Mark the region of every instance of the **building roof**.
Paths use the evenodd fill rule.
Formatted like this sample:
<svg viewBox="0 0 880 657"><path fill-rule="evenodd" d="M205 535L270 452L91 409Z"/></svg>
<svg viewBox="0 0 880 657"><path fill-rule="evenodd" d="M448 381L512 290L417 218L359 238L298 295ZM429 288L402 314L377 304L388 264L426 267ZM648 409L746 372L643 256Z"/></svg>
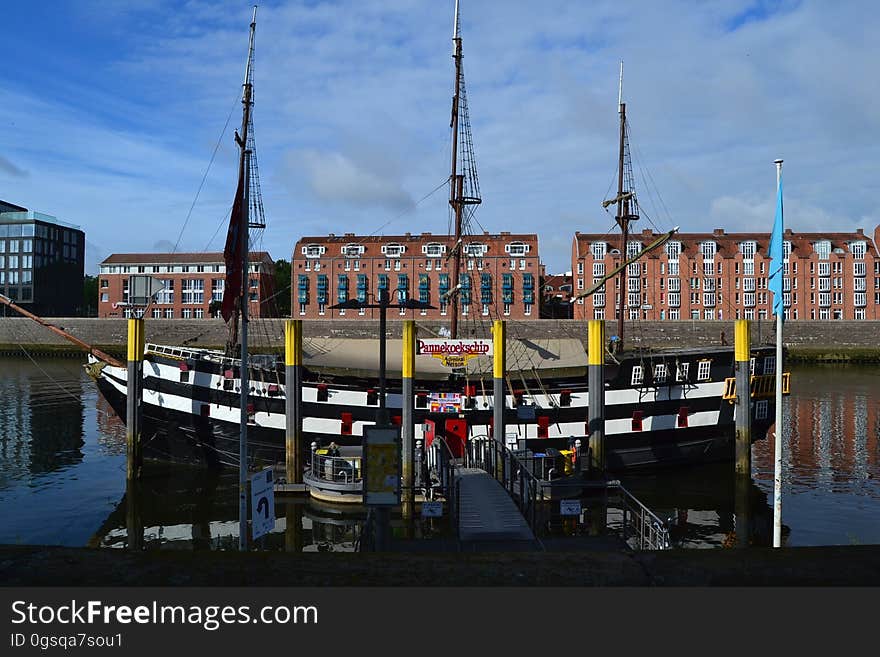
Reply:
<svg viewBox="0 0 880 657"><path fill-rule="evenodd" d="M401 235L357 235L351 232L340 235L307 236L299 239L295 244L293 258L301 257L303 248L311 244L319 245L327 248L326 257L342 257L342 249L349 244L363 247L361 257L384 257L381 247L392 244L400 244L407 247L406 256L421 255L421 246L432 243L441 244L450 250L454 244L454 237L447 234L434 234L426 232L418 234L405 233ZM469 234L463 236L463 244L483 243L488 247L487 254L499 255L491 250L493 244L521 242L535 247L529 254L530 257L537 256L538 234L512 234L508 232L493 233L485 232L481 234ZM411 247L417 248L414 252Z"/></svg>
<svg viewBox="0 0 880 657"><path fill-rule="evenodd" d="M453 235L443 234L434 234L427 232L418 234L406 233L402 235L357 235L353 233L347 233L341 236L333 234L318 236L309 236L301 237L297 242L297 246L311 243L322 244L361 244L418 243L418 244L436 242L451 244L454 240ZM463 239L467 242L478 242L483 240L537 241L537 234L512 234L508 232L495 233L483 232L485 233L464 235Z"/></svg>
<svg viewBox="0 0 880 657"><path fill-rule="evenodd" d="M739 243L753 240L756 244L756 254L769 258L769 247L770 233L747 232L739 233L727 233L722 229L716 229L712 232L688 233L677 233L670 239L682 243L682 255L690 259L697 258L700 254L700 242L713 241L717 244L717 255L724 258L736 257L739 253ZM787 228L784 233L784 240L789 241L792 247L792 254L797 257L805 258L814 253L813 243L825 240L831 241L831 251L840 248L849 253L848 243L855 241L864 241L869 245L869 249L875 256L880 257L870 237L865 235L863 229L847 232L797 233ZM606 241L613 248L619 248L619 235L607 234L588 234L577 232L575 238L579 258L581 253L585 255L589 253L589 243ZM646 246L662 235L647 229L639 233L634 233L629 236L630 241L637 241ZM658 257L663 253L661 249L648 256ZM581 244L586 245L582 251Z"/></svg>
<svg viewBox="0 0 880 657"><path fill-rule="evenodd" d="M205 252L201 253L121 253L111 254L99 264L192 264L196 263L205 264L224 263L224 256L223 252ZM268 252L251 252L251 260L273 261Z"/></svg>
<svg viewBox="0 0 880 657"><path fill-rule="evenodd" d="M26 208L0 199L0 213L9 212L26 212L29 210Z"/></svg>

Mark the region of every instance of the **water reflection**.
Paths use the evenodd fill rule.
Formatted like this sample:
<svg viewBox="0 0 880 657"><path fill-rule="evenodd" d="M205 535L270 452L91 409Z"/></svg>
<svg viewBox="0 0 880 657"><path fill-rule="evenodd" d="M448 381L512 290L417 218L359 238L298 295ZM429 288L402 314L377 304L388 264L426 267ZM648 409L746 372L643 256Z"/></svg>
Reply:
<svg viewBox="0 0 880 657"><path fill-rule="evenodd" d="M148 463L144 465L143 476L125 495L87 543L93 547L127 548L139 544L143 549L238 550L238 474L232 471L216 471ZM276 523L274 531L255 541L254 549L306 552L354 551L366 516L364 507L357 505L334 505L307 498L286 500L276 499ZM132 518L138 519L133 527Z"/></svg>
<svg viewBox="0 0 880 657"><path fill-rule="evenodd" d="M238 519L237 474L148 464L137 491L125 491L125 428L102 399L76 359L3 359L0 365L0 518L0 543L124 546L140 535L144 549L237 549ZM880 367L816 367L792 368L793 393L786 403L790 411L782 433L786 455L783 467L783 540L785 545L880 544ZM622 478L625 486L663 519L670 519L673 544L689 548L771 544L774 441L767 439L753 446L753 477L737 496L732 464L683 469L647 476ZM354 551L367 515L362 507L327 505L307 498L298 502L276 501L277 529L261 541L263 549L296 551ZM424 538L448 536L448 527L416 523L415 528L402 528L398 517L393 528L396 542L413 537L412 549L426 549ZM136 500L136 515L126 518L129 498Z"/></svg>
<svg viewBox="0 0 880 657"><path fill-rule="evenodd" d="M4 374L0 379L0 457L0 487L8 486L13 481L51 472L80 462L83 457L83 428L84 410L80 372L75 361L53 362L42 365L42 371L28 360L3 359Z"/></svg>
<svg viewBox="0 0 880 657"><path fill-rule="evenodd" d="M0 518L0 542L9 543L82 545L118 500L124 485L124 474L120 479L120 453L124 453L124 427L101 399L91 381L85 374L78 359L51 359L3 358L0 368ZM98 422L105 422L103 431L98 431Z"/></svg>
<svg viewBox="0 0 880 657"><path fill-rule="evenodd" d="M627 489L669 525L671 542L675 547L692 548L733 547L737 545L765 546L772 545L772 500L749 478L738 482L732 464L723 463L622 478ZM741 523L737 523L737 513L741 516ZM742 497L738 505L737 494Z"/></svg>
<svg viewBox="0 0 880 657"><path fill-rule="evenodd" d="M880 384L880 367L828 365L792 368L793 395L785 401L788 420L783 427L783 522L792 529L784 543L790 545L855 544L880 544ZM753 474L756 484L772 497L775 447L773 439L757 442L753 448Z"/></svg>

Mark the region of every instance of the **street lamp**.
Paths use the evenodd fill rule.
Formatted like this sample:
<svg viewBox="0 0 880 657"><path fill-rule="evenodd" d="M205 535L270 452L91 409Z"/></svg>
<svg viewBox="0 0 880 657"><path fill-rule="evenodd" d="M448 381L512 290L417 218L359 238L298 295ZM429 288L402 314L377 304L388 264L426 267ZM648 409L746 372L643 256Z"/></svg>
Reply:
<svg viewBox="0 0 880 657"><path fill-rule="evenodd" d="M434 307L427 303L411 299L391 305L390 301L387 289L380 289L378 303L367 303L353 298L330 307L333 309L353 309L376 308L380 309L380 318L379 331L380 335L379 352L379 368L380 390L379 407L377 414L376 427L380 428L385 431L392 427L386 405L386 311L388 307L395 307L401 309L433 309ZM376 514L375 532L376 548L381 551L387 550L390 534L390 507L384 504L371 506L371 512ZM365 428L364 435L364 455L366 461L366 451L370 435ZM395 442L399 445L395 448L400 450L400 431L398 427ZM366 503L368 492L365 477L364 499Z"/></svg>
<svg viewBox="0 0 880 657"><path fill-rule="evenodd" d="M379 326L380 341L379 346L379 382L380 386L379 407L377 418L377 425L386 426L390 423L386 407L386 310L390 307L402 309L436 309L428 303L409 298L405 301L394 304L390 302L387 289L380 289L378 302L370 303L356 299L350 299L332 306L331 309L357 309L376 308L380 309Z"/></svg>

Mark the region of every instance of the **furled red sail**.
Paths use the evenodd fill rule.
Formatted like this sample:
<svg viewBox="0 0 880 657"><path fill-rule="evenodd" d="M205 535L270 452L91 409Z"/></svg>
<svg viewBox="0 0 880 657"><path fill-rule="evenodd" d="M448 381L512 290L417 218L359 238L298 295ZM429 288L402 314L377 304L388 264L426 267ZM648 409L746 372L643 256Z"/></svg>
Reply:
<svg viewBox="0 0 880 657"><path fill-rule="evenodd" d="M243 250L247 248L247 231L243 231L244 195L244 172L241 171L231 213L224 254L226 273L225 285L221 311L224 321L229 322L235 311L235 301L240 297L243 275L242 268Z"/></svg>

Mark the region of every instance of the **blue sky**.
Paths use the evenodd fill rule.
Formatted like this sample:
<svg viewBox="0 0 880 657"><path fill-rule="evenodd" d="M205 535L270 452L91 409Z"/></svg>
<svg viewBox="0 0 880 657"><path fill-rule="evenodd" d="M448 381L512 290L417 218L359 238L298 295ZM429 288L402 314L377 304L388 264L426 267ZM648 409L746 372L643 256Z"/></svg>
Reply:
<svg viewBox="0 0 880 657"><path fill-rule="evenodd" d="M567 270L573 232L611 232L614 218L600 207L612 184L616 169L618 65L625 61L624 98L627 104L638 194L647 213L637 228L697 230L769 230L775 209L775 157L785 158L786 225L796 231L873 229L880 221L876 167L880 129L880 91L874 67L880 59L880 15L869 2L775 1L493 1L461 0L464 66L483 203L475 215L480 227L491 231L538 232L542 257L551 272ZM252 3L235 0L60 1L5 4L0 77L0 198L81 226L87 233L87 273L110 253L159 250L221 250L235 179L236 154L231 132L240 120L240 95ZM451 34L454 0L261 2L257 16L254 123L267 224L262 246L276 258L287 257L302 234L447 231L447 191L438 188L449 175L449 118L453 79ZM201 193L199 187L218 142L219 148Z"/></svg>

